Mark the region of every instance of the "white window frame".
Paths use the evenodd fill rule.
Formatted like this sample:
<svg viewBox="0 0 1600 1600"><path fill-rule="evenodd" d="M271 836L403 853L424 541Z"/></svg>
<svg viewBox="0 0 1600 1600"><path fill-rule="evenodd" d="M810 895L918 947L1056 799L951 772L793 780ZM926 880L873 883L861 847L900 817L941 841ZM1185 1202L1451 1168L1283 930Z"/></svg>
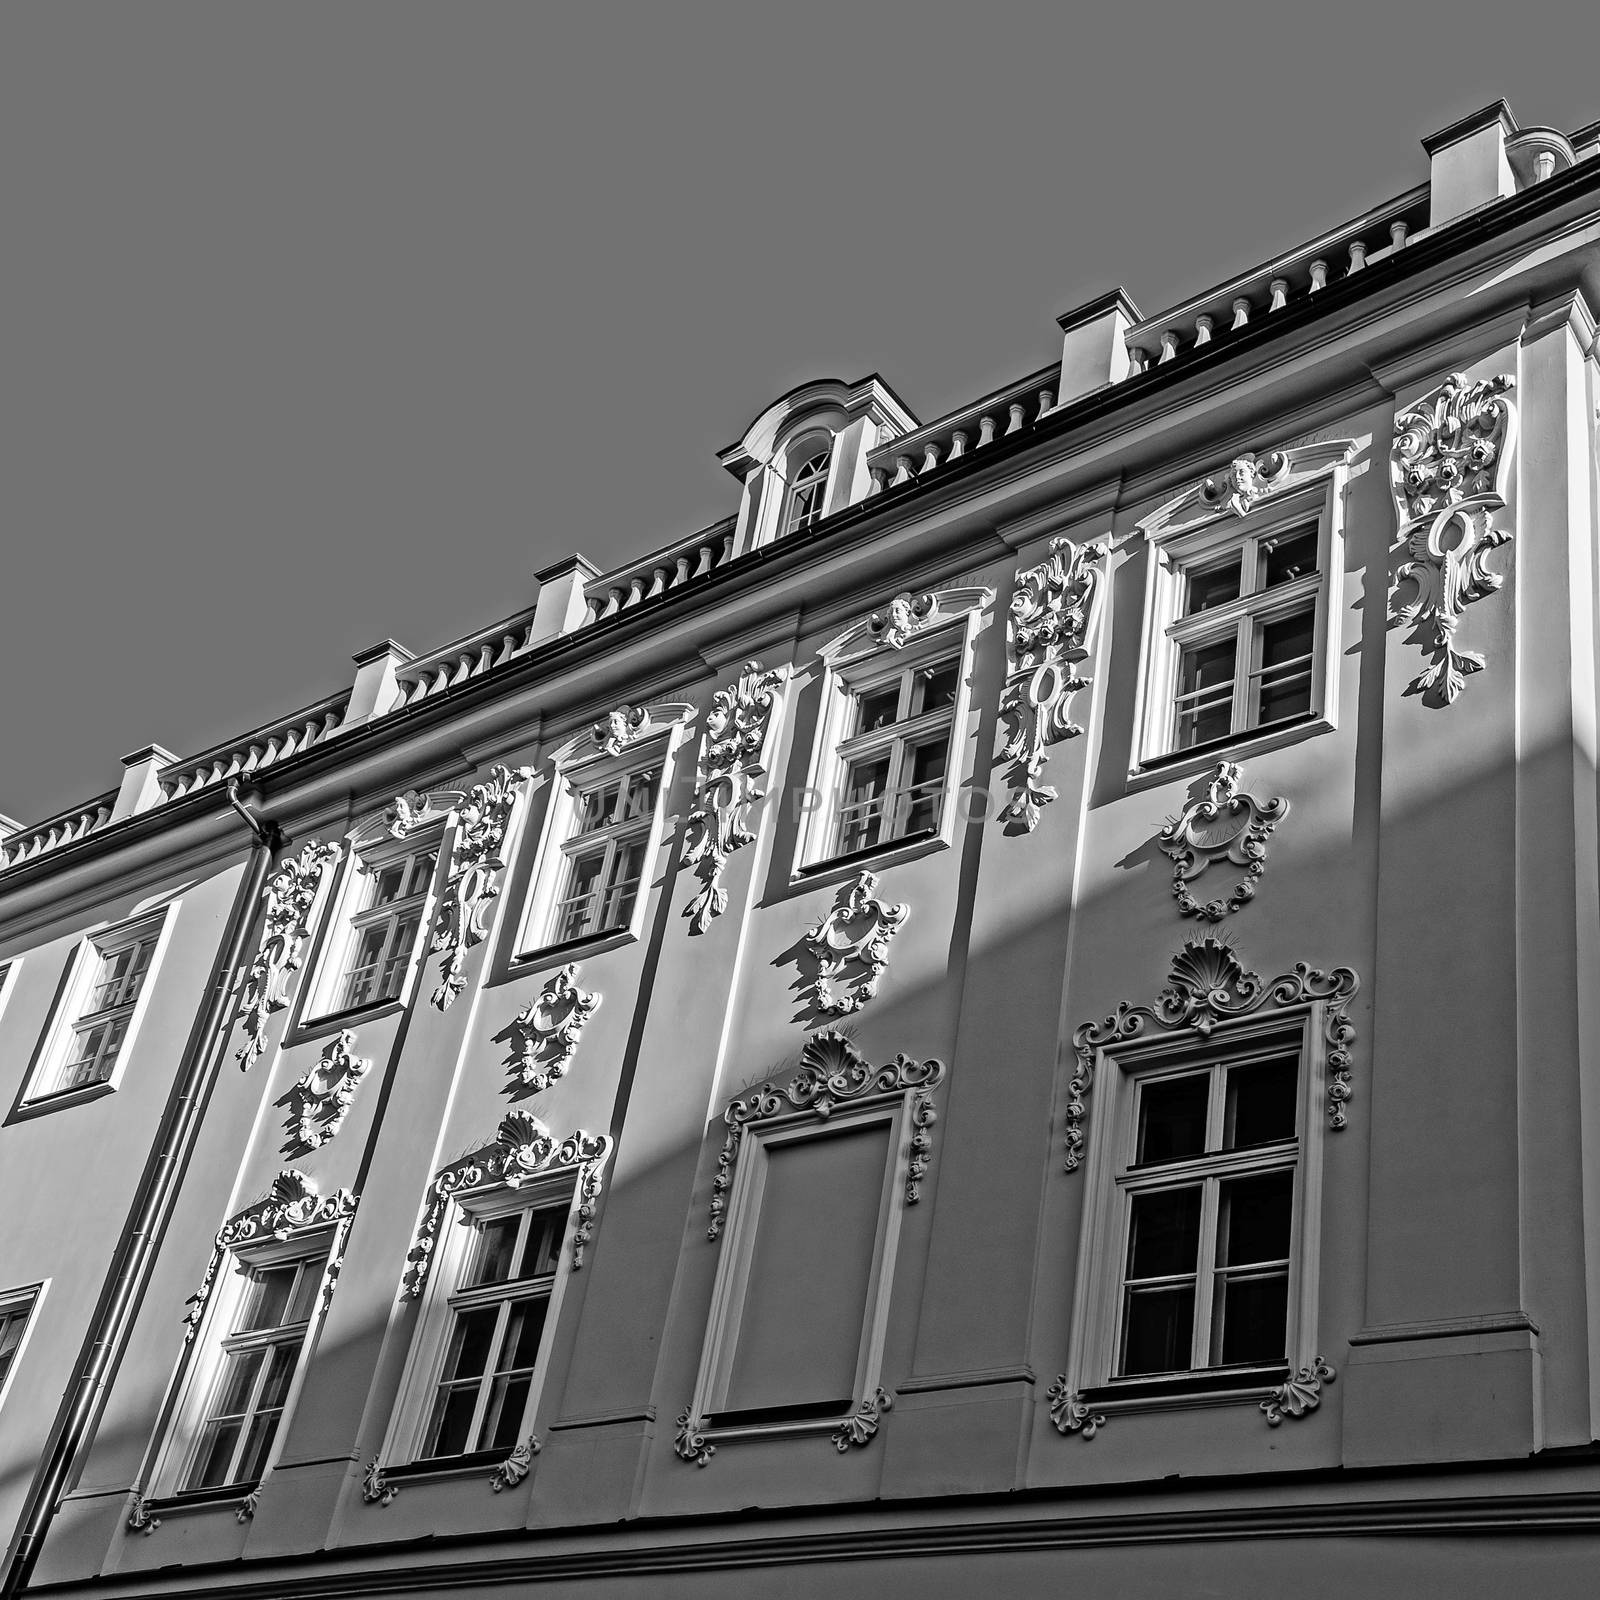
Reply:
<svg viewBox="0 0 1600 1600"><path fill-rule="evenodd" d="M782 504L775 537L781 539L812 526L827 515L827 498L836 452L836 436L827 430L807 432L795 440L785 451L786 472ZM808 510L797 519L798 495L807 488L815 488L815 498ZM806 468L819 457L823 460L820 472L803 478Z"/></svg>
<svg viewBox="0 0 1600 1600"><path fill-rule="evenodd" d="M554 1337L573 1270L576 1229L583 1200L582 1166L553 1167L537 1179L514 1186L499 1181L455 1191L447 1198L437 1231L402 1379L378 1460L387 1468L417 1466L425 1473L447 1474L480 1468L487 1460L510 1452L490 1450L454 1457L420 1457L456 1314L453 1302L464 1293L460 1284L477 1244L477 1222L565 1203L567 1216L526 1401L516 1436L519 1445L533 1432L554 1349ZM610 1157L609 1141L599 1160ZM516 1298L510 1287L501 1299Z"/></svg>
<svg viewBox="0 0 1600 1600"><path fill-rule="evenodd" d="M333 912L324 919L320 945L312 964L313 980L303 987L295 1028L318 1027L341 1018L382 1010L403 1009L411 1002L430 943L450 848L445 812L428 813L419 825L396 837L378 818L351 833L339 870L340 877L330 897ZM424 851L435 852L435 864L420 903L420 919L398 993L345 1008L337 1002L356 950L361 928L371 921L360 906L371 877L402 857L412 857ZM434 793L429 802L454 800L456 795Z"/></svg>
<svg viewBox="0 0 1600 1600"><path fill-rule="evenodd" d="M78 1104L116 1091L127 1072L173 930L180 901L172 899L83 937L70 959L16 1111L24 1115ZM136 943L153 930L155 937L152 952L127 1018L127 1024L110 1073L102 1080L70 1088L55 1086L69 1058L77 1025L84 1017L83 1008L95 986L102 959Z"/></svg>
<svg viewBox="0 0 1600 1600"><path fill-rule="evenodd" d="M515 931L514 960L519 962L571 947L627 942L641 937L649 910L665 832L668 796L677 775L677 757L686 739L694 708L684 703L659 703L638 712L638 727L614 750L603 749L590 728L566 741L551 756L552 781L523 915ZM559 939L555 921L571 857L566 847L577 841L578 794L649 766L659 766L660 773L654 809L647 833L639 885L628 921L618 927L598 929L569 940Z"/></svg>
<svg viewBox="0 0 1600 1600"><path fill-rule="evenodd" d="M975 735L972 687L977 640L995 592L983 586L942 589L917 598L925 608L907 639L897 647L889 641L893 631L873 626L886 612L875 613L834 638L818 652L824 668L818 724L803 795L799 797L799 828L792 882L837 865L842 871L853 861L950 846L961 821L959 796L970 770ZM939 824L932 832L894 838L846 855L837 850L848 762L872 737L851 735L856 694L952 654L959 658L957 697L950 714L950 746Z"/></svg>
<svg viewBox="0 0 1600 1600"><path fill-rule="evenodd" d="M1085 1175L1085 1200L1065 1386L1102 1414L1233 1403L1258 1403L1292 1374L1317 1362L1323 1160L1328 1088L1324 1041L1328 1009L1324 1001L1309 1001L1218 1024L1206 1035L1192 1028L1151 1040L1107 1046L1097 1053L1093 1073L1095 1108ZM1226 1168L1231 1177L1284 1166L1281 1145L1250 1155L1172 1164L1170 1172L1131 1183L1118 1180L1133 1158L1139 1082L1183 1073L1216 1062L1247 1058L1271 1045L1297 1049L1300 1059L1286 1350L1283 1362L1262 1366L1260 1380L1237 1372L1216 1380L1211 1366L1162 1375L1117 1376L1131 1193L1177 1180L1192 1167Z"/></svg>
<svg viewBox="0 0 1600 1600"><path fill-rule="evenodd" d="M51 1280L45 1279L33 1284L0 1291L0 1320L21 1312L24 1318L22 1331L8 1368L0 1381L0 1410L4 1407L5 1402L27 1353L28 1347L39 1322L38 1314Z"/></svg>
<svg viewBox="0 0 1600 1600"><path fill-rule="evenodd" d="M282 1228L284 1238L275 1238L269 1230L262 1241L216 1247L201 1293L205 1298L199 1321L179 1366L165 1415L171 1421L157 1430L147 1480L149 1500L177 1499L202 1503L234 1500L246 1485L259 1485L270 1475L285 1443L325 1317L353 1214L353 1203L338 1220L318 1222L304 1228ZM192 1491L182 1489L192 1464L212 1396L226 1363L225 1341L229 1339L250 1286L237 1266L272 1266L321 1255L323 1270L275 1435L257 1479Z"/></svg>
<svg viewBox="0 0 1600 1600"><path fill-rule="evenodd" d="M1274 453L1283 461L1259 495L1241 498L1242 516L1216 488L1221 475L1194 485L1137 525L1150 545L1132 777L1166 778L1211 764L1222 751L1232 757L1269 749L1336 726L1344 585L1344 498L1355 441L1335 440ZM1315 595L1309 710L1293 719L1256 728L1247 675L1258 666L1260 625L1299 610L1310 595ZM1317 529L1317 575L1241 596L1189 618L1182 616L1189 575L1212 568L1238 550L1248 580L1263 542L1313 523ZM1198 746L1178 747L1175 705L1184 646L1226 638L1235 637L1235 673L1230 734Z"/></svg>

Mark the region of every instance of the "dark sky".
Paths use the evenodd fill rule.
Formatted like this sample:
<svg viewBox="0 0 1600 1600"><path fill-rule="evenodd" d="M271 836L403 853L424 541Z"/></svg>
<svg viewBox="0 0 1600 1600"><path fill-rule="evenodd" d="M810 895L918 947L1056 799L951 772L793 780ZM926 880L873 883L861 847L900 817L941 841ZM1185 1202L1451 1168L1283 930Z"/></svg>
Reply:
<svg viewBox="0 0 1600 1600"><path fill-rule="evenodd" d="M712 459L770 399L803 379L880 372L926 420L1058 354L1055 314L1121 282L1149 314L1424 179L1420 137L1502 94L1523 123L1571 128L1600 116L1594 13L1586 6L1362 3L1249 5L759 4L82 4L13 2L0 11L0 811L30 822L116 785L123 753L154 741L187 755L349 683L352 653L389 634L420 652L528 604L533 571L576 548L608 566L732 512L738 490Z"/></svg>

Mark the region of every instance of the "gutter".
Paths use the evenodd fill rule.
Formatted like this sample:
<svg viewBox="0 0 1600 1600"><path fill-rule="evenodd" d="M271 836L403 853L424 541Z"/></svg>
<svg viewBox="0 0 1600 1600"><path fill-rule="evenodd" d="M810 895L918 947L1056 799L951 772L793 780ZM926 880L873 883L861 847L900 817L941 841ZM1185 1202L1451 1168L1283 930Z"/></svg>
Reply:
<svg viewBox="0 0 1600 1600"><path fill-rule="evenodd" d="M251 859L230 912L228 924L207 981L208 1000L190 1032L173 1087L76 1364L33 1479L0 1582L0 1600L18 1596L27 1584L75 1463L92 1436L122 1356L189 1164L226 1046L231 996L227 978L240 962L255 921L255 910L276 851L287 843L277 825L251 814L232 793L228 796L252 830Z"/></svg>

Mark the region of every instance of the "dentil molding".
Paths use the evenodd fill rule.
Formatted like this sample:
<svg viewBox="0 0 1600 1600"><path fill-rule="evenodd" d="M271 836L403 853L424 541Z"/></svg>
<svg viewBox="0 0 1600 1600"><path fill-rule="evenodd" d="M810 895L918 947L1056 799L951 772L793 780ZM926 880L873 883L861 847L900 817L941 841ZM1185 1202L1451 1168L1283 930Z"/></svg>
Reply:
<svg viewBox="0 0 1600 1600"><path fill-rule="evenodd" d="M1057 797L1057 789L1043 781L1048 745L1083 732L1071 718L1073 696L1091 683L1075 670L1088 656L1099 609L1107 545L1101 543L1075 544L1063 536L1051 540L1046 561L1017 573L1007 627L1008 673L1001 700L1001 712L1011 718L1013 731L1002 749L1002 757L1016 764L1018 792L999 813L1001 819L1014 819L1029 833L1037 826L1043 807Z"/></svg>
<svg viewBox="0 0 1600 1600"><path fill-rule="evenodd" d="M842 887L835 904L805 935L805 945L815 969L810 986L816 1008L831 1015L847 1015L860 1010L876 993L881 978L888 966L888 945L910 914L906 903L887 903L876 899L879 876L863 868L853 883ZM850 969L857 969L855 978L844 981Z"/></svg>
<svg viewBox="0 0 1600 1600"><path fill-rule="evenodd" d="M294 1157L302 1156L330 1141L339 1132L360 1082L372 1065L370 1059L355 1057L352 1052L356 1037L353 1030L345 1029L328 1041L315 1065L290 1088L287 1096L288 1112L286 1153Z"/></svg>
<svg viewBox="0 0 1600 1600"><path fill-rule="evenodd" d="M1173 890L1181 914L1215 922L1244 906L1253 897L1265 868L1267 842L1274 828L1289 812L1289 800L1279 797L1262 801L1241 790L1242 767L1224 760L1215 767L1200 798L1189 803L1178 818L1169 820L1158 835L1159 846L1174 861ZM1246 870L1226 898L1199 902L1189 887L1214 862L1229 862Z"/></svg>
<svg viewBox="0 0 1600 1600"><path fill-rule="evenodd" d="M1188 940L1172 959L1166 986L1150 1007L1119 1002L1115 1013L1101 1022L1082 1023L1074 1032L1075 1069L1067 1090L1065 1170L1072 1172L1081 1164L1086 1114L1085 1097L1091 1088L1098 1051L1134 1039L1154 1028L1170 1031L1191 1030L1205 1038L1221 1023L1264 1011L1324 1002L1323 1039L1328 1124L1335 1131L1346 1126L1346 1104L1352 1095L1350 1046L1356 1033L1348 1017L1348 1004L1360 986L1354 970L1340 966L1327 973L1303 963L1269 981L1245 969L1233 947L1214 935L1208 934Z"/></svg>
<svg viewBox="0 0 1600 1600"><path fill-rule="evenodd" d="M538 999L527 1005L498 1037L508 1039L511 1047L505 1066L508 1076L507 1093L519 1099L541 1092L565 1075L577 1049L584 1026L601 1002L601 994L577 987L578 963L567 963L548 979Z"/></svg>
<svg viewBox="0 0 1600 1600"><path fill-rule="evenodd" d="M1467 676L1484 668L1483 655L1455 647L1454 638L1464 608L1498 590L1505 580L1484 565L1490 551L1511 541L1512 533L1491 526L1491 514L1506 507L1503 492L1512 457L1517 415L1506 394L1515 384L1511 374L1470 382L1458 373L1397 416L1390 458L1391 486L1407 557L1396 573L1395 608L1398 621L1414 625L1430 664L1409 685L1431 707L1449 706L1463 690ZM1406 581L1414 585L1415 598L1402 602L1397 596Z"/></svg>
<svg viewBox="0 0 1600 1600"><path fill-rule="evenodd" d="M282 861L262 892L265 905L262 942L248 969L241 994L241 1021L246 1040L235 1055L244 1071L263 1053L265 1026L271 1014L287 1006L289 978L301 967L310 930L310 918L327 869L342 856L341 845L308 841L295 859Z"/></svg>
<svg viewBox="0 0 1600 1600"><path fill-rule="evenodd" d="M727 894L720 881L723 870L732 853L755 839L748 825L749 808L765 796L757 781L765 775L764 751L786 674L780 670L764 671L756 660L746 662L734 684L715 693L705 726L696 787L696 801L688 817L684 858L702 885L684 911L695 933L704 933L712 920L726 909Z"/></svg>

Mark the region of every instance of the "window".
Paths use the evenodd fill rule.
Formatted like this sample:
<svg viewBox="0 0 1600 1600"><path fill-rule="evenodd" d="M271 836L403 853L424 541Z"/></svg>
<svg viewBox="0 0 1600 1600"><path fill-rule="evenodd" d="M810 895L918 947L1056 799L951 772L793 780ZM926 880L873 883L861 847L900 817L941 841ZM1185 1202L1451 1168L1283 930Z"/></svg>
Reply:
<svg viewBox="0 0 1600 1600"><path fill-rule="evenodd" d="M951 792L967 733L968 688L974 639L990 589L951 589L914 597L903 595L829 644L820 652L827 666L817 744L806 789L799 795L801 870L904 842L951 838L957 818Z"/></svg>
<svg viewBox="0 0 1600 1600"><path fill-rule="evenodd" d="M0 1403L4 1400L11 1378L19 1363L33 1313L40 1295L40 1285L29 1288L0 1293Z"/></svg>
<svg viewBox="0 0 1600 1600"><path fill-rule="evenodd" d="M574 834L563 846L565 861L554 936L558 943L628 926L631 920L643 876L660 787L661 767L657 763L596 782L576 792Z"/></svg>
<svg viewBox="0 0 1600 1600"><path fill-rule="evenodd" d="M81 946L70 965L54 1021L44 1035L38 1068L29 1087L27 1102L68 1097L81 1098L113 1087L127 1058L166 937L167 916L163 912L92 936Z"/></svg>
<svg viewBox="0 0 1600 1600"><path fill-rule="evenodd" d="M221 1362L213 1379L190 1460L180 1485L183 1491L201 1491L260 1480L286 1408L293 1380L305 1346L327 1261L327 1247L314 1254L259 1265L240 1259L235 1268L242 1282L230 1331L221 1341Z"/></svg>
<svg viewBox="0 0 1600 1600"><path fill-rule="evenodd" d="M1292 737L1309 728L1331 726L1336 703L1339 613L1330 601L1343 574L1341 503L1349 441L1334 441L1247 460L1197 486L1140 524L1151 544L1150 588L1138 760L1165 761L1248 740Z"/></svg>
<svg viewBox="0 0 1600 1600"><path fill-rule="evenodd" d="M343 933L338 936L314 1009L315 1014L333 1014L401 998L427 916L440 847L437 828L425 842L411 841L399 848L377 849L355 858L355 883L346 892L347 911Z"/></svg>
<svg viewBox="0 0 1600 1600"><path fill-rule="evenodd" d="M786 535L808 527L822 517L831 456L831 443L802 460L794 474L788 494L782 532Z"/></svg>
<svg viewBox="0 0 1600 1600"><path fill-rule="evenodd" d="M565 1201L469 1220L473 1238L459 1288L450 1297L444 1360L425 1427L420 1454L424 1460L511 1450L521 1441L544 1337L570 1205Z"/></svg>

